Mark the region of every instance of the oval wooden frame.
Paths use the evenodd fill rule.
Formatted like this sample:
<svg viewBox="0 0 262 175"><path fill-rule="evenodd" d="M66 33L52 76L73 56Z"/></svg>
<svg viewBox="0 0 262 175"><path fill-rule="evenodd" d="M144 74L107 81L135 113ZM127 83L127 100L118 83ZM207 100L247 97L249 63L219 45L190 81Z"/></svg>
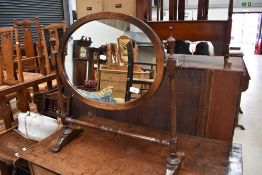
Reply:
<svg viewBox="0 0 262 175"><path fill-rule="evenodd" d="M147 24L140 20L134 17L119 13L109 12L103 12L99 13L95 13L84 17L78 20L68 28L61 39L61 43L59 48L58 57L58 67L60 76L64 84L67 84L71 93L78 99L82 102L93 107L108 110L123 110L136 107L140 105L150 98L157 90L160 85L163 78L164 70L164 50L161 41L155 32ZM114 104L105 103L92 100L85 97L79 92L77 90L69 81L65 73L63 64L64 60L64 51L63 53L64 48L67 43L68 39L74 31L80 27L88 22L96 20L100 20L101 19L111 19L122 20L130 23L136 26L142 30L148 37L151 40L155 50L156 55L157 73L154 82L146 93L139 98L129 102Z"/></svg>

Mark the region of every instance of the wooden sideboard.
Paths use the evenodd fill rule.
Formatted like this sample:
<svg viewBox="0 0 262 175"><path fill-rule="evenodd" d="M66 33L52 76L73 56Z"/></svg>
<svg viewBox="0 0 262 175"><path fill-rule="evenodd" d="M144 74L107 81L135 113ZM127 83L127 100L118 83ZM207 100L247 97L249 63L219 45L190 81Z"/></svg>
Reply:
<svg viewBox="0 0 262 175"><path fill-rule="evenodd" d="M127 71L125 70L120 70L104 69L100 69L100 90L109 86L113 86L113 97L116 98L121 98L125 99L126 88L127 78ZM149 79L149 76L150 72L138 71L133 71L135 72L133 74L134 78ZM134 84L134 87L141 88L141 85L137 84Z"/></svg>
<svg viewBox="0 0 262 175"><path fill-rule="evenodd" d="M21 157L29 162L32 174L36 175L45 174L51 175L58 174L97 174L102 175L106 174L125 175L133 174L146 175L153 175L151 174L162 175L166 173L166 160L169 150L168 146L153 143L107 132L100 131L96 129L84 128L84 132L65 147L58 153L52 153L50 150L59 134L57 133L25 151L19 154ZM185 156L179 173L180 175L197 174L219 174L242 175L242 149L240 144L230 144L225 142L206 139L192 136L178 135L178 150L184 152ZM123 131L146 135L152 137L164 139L169 138L169 133L167 132L146 129L128 124L104 119L89 117L88 121L97 124L114 128L118 128Z"/></svg>
<svg viewBox="0 0 262 175"><path fill-rule="evenodd" d="M223 65L224 57L217 57L200 56L186 58L180 57L179 61L180 67L177 71L176 75L177 117L177 128L179 133L193 135L232 142L235 120L237 119L239 108L239 100L241 92L246 90L248 85L248 75L242 58L238 57L231 57L229 61L232 63L232 68L224 69ZM169 130L169 117L170 111L168 98L169 86L169 78L167 74L165 74L162 83L155 95L142 105L136 108L117 112L98 109L93 109L96 111L96 115L100 117L108 118L157 129ZM88 112L88 108L76 100L73 103L73 114L77 117Z"/></svg>

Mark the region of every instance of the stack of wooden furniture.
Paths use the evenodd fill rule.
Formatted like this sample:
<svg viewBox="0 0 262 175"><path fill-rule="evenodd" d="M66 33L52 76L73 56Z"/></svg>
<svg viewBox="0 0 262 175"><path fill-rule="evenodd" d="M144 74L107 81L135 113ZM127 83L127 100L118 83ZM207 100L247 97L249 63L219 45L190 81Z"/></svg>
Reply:
<svg viewBox="0 0 262 175"><path fill-rule="evenodd" d="M139 100L115 105L97 102L80 95L77 91L63 74L64 70L61 69L63 63L60 59L58 63L63 82L68 86L68 95L75 94L73 102L76 105L80 101L85 104L81 110L81 115L74 114L79 111L79 106L72 108L74 115L66 115L65 120L73 126L68 126L60 133L58 133L37 144L21 154L21 157L29 161L29 165L33 174L91 174L95 173L100 174L146 174L182 174L242 174L241 146L236 144L229 143L190 136L176 135L176 109L175 100L180 101L175 96L176 83L175 78L177 77L175 60L170 56L167 63L167 69L165 77L169 82L166 90L169 96L165 94L163 101L170 101L168 108L172 110L165 113L171 120L171 138L169 132L156 130L131 124L117 121L116 117L135 120L137 116L145 120L146 118L145 113L153 111L144 111L145 104L149 103L154 108L162 108L155 105L153 100L159 95L163 96L163 92L160 95L158 90L154 89L157 93L150 91L149 96L144 95ZM85 131L62 149L60 152L49 152L58 145L64 145L64 141L69 137L74 125L81 125ZM158 66L164 68L164 63L162 59L164 55L160 41L152 39L154 44L158 41L157 54L161 57L157 57ZM98 117L100 110L112 110L114 113L114 121ZM172 157L177 157L175 144L179 150L184 152L181 156L185 155L182 164L173 160ZM163 77L163 70L158 69L156 80L152 86L159 86ZM134 112L132 116L126 116L130 111ZM158 122L155 118L151 118L151 122ZM123 15L113 15L116 18ZM146 101L147 96L151 99ZM224 67L222 56L222 67ZM173 169L180 170L174 172ZM131 17L124 16L127 19ZM85 109L88 109L85 114ZM83 24L77 23L81 26ZM88 20L88 17L84 19ZM232 166L237 168L231 168Z"/></svg>
<svg viewBox="0 0 262 175"><path fill-rule="evenodd" d="M206 40L217 43L214 52L222 57L213 57L199 56L195 57L176 55L171 58L177 58L177 63L169 60L165 73L157 72L160 77L154 82L159 84L151 86L154 90L137 100L120 104L116 107L112 104L98 103L90 99L85 99L68 84L68 94L75 97L71 105L72 110L70 114L66 113L64 119L66 124L60 136L60 140L56 140L59 135L59 132L32 147L30 143L17 144L25 147L30 146L28 150L22 153L14 147L0 147L3 159L0 163L1 171L6 170L7 166L18 159L12 155L17 152L21 153L21 157L28 161L31 168L31 173L38 174L89 174L93 173L108 174L166 174L169 163L166 155L177 156L175 148L171 146L177 143L179 151L183 151L185 156L182 165L176 162L172 165L179 165L180 174L242 174L242 162L241 145L232 144L233 133L239 110L240 93L247 89L248 82L247 73L243 59L239 57L229 58L229 48L233 6L233 0L229 1L229 8L228 19L223 21L207 21L208 11L208 0L199 1L198 16L198 21L177 21L177 19L182 20L184 16L185 0L169 1L170 7L170 21L150 21L151 0L142 0L140 6L136 5L140 11L138 16L147 22L157 34L161 40L166 40L171 34L178 40ZM33 86L36 91L37 86L43 82L55 78L51 74L43 79L18 85L13 88L0 91L0 111L6 111L3 118L8 119L10 111L7 101L2 100L6 95L16 91L20 91ZM74 130L68 126L69 122L73 125L83 125L85 132L74 140L60 152L56 154L50 152L51 147L60 143ZM159 0L159 15L158 19L163 19L163 0ZM176 131L193 136L178 135L178 141L176 137ZM18 106L22 107L22 112L27 106L20 102ZM64 84L68 83L66 77L62 77ZM0 140L2 141L9 136L4 135ZM168 33L170 25L174 30ZM121 5L117 4L114 8L121 8ZM165 63L158 62L163 67ZM16 138L7 143L13 143ZM87 10L94 10L88 6ZM167 141L170 137L169 129L172 139ZM164 60L164 55L159 54ZM121 82L116 85L121 86ZM206 137L200 138L194 136ZM212 140L206 138L217 139Z"/></svg>
<svg viewBox="0 0 262 175"><path fill-rule="evenodd" d="M55 79L55 75L51 69L50 59L52 58L51 52L47 52L50 47L52 51L57 51L59 46L59 42L61 35L65 30L65 24L53 24L48 26L42 27L42 39L46 39L47 35L50 37L46 40L41 41L39 21L37 17L35 20L14 21L14 27L6 27L0 29L1 45L1 49L0 57L1 61L0 68L0 120L3 120L5 132L1 129L0 141L1 139L0 156L0 171L2 175L11 174L11 172L15 172L14 165L19 168L18 173L29 174L29 172L22 170L26 167L23 162L18 161L18 152L31 146L37 142L26 139L19 135L15 130L16 126L12 124L14 120L9 101L14 98L16 98L15 104L19 111L23 112L30 111L29 105L30 101L28 90L33 93L37 93L42 90L50 90L53 88L50 82ZM37 35L37 43L34 43L31 28L34 23L36 25ZM55 42L51 48L49 39ZM45 82L49 82L50 86L47 86ZM62 33L57 31L62 28ZM45 88L41 88L44 82Z"/></svg>

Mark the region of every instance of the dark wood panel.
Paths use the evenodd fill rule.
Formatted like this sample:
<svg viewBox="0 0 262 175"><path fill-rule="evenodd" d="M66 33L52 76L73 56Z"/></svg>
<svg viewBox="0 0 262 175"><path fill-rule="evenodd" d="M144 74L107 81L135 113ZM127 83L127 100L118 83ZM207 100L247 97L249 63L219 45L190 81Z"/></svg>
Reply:
<svg viewBox="0 0 262 175"><path fill-rule="evenodd" d="M223 72L215 73L212 71L208 71L201 69L183 69L178 71L176 78L177 78L177 128L179 133L194 135L221 140L231 141L233 135L234 121L237 108L238 110L237 103L241 73ZM150 101L145 102L142 106L134 109L121 111L110 111L91 109L92 112L98 116L148 127L160 129L168 130L170 121L169 102L167 101L168 93L168 77L165 77L157 93L152 97ZM89 108L75 100L73 108L74 116L78 116L88 113Z"/></svg>
<svg viewBox="0 0 262 175"><path fill-rule="evenodd" d="M175 39L180 40L187 40L196 41L200 40L215 41L220 41L224 42L226 38L226 37L225 33L220 31L226 31L227 27L227 21L213 21L209 20L208 22L206 21L171 21L151 22L151 21L146 23L157 33L157 35L161 38L159 39L166 40L168 37L168 29L169 27L173 27L173 35Z"/></svg>
<svg viewBox="0 0 262 175"><path fill-rule="evenodd" d="M239 107L239 97L242 90L243 79L247 73L243 67L244 64L241 58L237 59L233 58L229 61L233 64L231 69L223 69L223 57L213 59L213 57L206 57L201 61L201 57L193 59L193 57L190 59L180 60L182 67L177 69L176 78L176 91L177 127L178 133L193 135L227 141L232 141L233 131ZM132 109L119 111L109 111L91 108L91 113L101 117L107 118L147 127L158 129L169 130L170 118L170 104L168 98L170 96L169 92L169 77L165 74L164 78L157 92L147 101L145 101L142 105ZM88 114L90 107L87 107L75 99L73 105L73 113L76 118L84 114Z"/></svg>
<svg viewBox="0 0 262 175"><path fill-rule="evenodd" d="M241 76L240 73L219 71L214 71L212 78L212 89L210 97L211 101L210 102L210 108L209 113L207 130L206 130L208 138L213 138L221 140L222 139L228 141L232 141L233 134L234 128L234 122L235 118L236 110L238 110L238 98L240 95L240 80Z"/></svg>
<svg viewBox="0 0 262 175"><path fill-rule="evenodd" d="M199 104L201 89L202 70L186 69L182 69L177 71L176 77L177 87L176 91L177 107L177 126L178 132L192 135L196 135L197 131L197 116L199 108Z"/></svg>

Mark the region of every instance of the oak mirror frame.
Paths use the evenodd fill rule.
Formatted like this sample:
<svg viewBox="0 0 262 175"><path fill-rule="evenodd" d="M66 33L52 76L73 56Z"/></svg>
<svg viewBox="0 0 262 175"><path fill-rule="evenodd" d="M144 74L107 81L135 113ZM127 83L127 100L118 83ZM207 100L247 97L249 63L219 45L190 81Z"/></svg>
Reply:
<svg viewBox="0 0 262 175"><path fill-rule="evenodd" d="M68 29L64 34L61 40L61 43L58 54L58 66L59 74L63 82L71 93L72 95L85 104L98 108L108 110L122 110L136 107L142 104L146 101L150 99L150 98L157 90L160 85L163 78L164 70L164 50L161 42L159 38L155 32L148 25L142 21L134 17L123 14L111 12L102 12L100 13L95 13L84 17L78 20L68 28ZM79 28L84 25L90 22L98 20L104 20L106 19L121 20L131 24L135 26L145 33L147 37L151 40L155 54L156 73L153 82L147 92L140 97L134 100L129 101L122 103L113 103L115 104L101 102L97 101L87 98L81 93L78 90L69 80L65 71L65 66L64 64L67 51L67 45L68 41L73 33Z"/></svg>

